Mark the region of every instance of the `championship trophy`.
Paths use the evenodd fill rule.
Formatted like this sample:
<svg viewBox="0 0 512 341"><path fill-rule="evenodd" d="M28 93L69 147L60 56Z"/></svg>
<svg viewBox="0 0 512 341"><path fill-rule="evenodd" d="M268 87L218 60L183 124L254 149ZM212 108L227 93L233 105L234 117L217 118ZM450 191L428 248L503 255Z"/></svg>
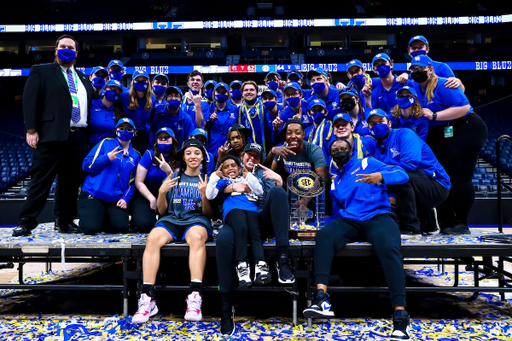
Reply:
<svg viewBox="0 0 512 341"><path fill-rule="evenodd" d="M287 191L291 213L290 222L290 236L293 239L306 240L314 240L319 229L323 227L325 215L324 182L320 176L311 170L298 170L289 175L287 181Z"/></svg>

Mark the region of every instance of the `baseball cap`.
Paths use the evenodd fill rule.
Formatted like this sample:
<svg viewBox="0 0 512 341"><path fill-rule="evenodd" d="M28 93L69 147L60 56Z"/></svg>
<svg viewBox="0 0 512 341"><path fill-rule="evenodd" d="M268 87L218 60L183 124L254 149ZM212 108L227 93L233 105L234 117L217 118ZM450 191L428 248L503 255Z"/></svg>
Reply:
<svg viewBox="0 0 512 341"><path fill-rule="evenodd" d="M239 87L241 87L243 83L242 82L238 80L235 80L231 82L229 86L231 88L233 88L234 85L239 85Z"/></svg>
<svg viewBox="0 0 512 341"><path fill-rule="evenodd" d="M116 65L122 67L120 68L124 69L124 66L122 62L118 60L111 60L108 65L107 69L109 69L111 67Z"/></svg>
<svg viewBox="0 0 512 341"><path fill-rule="evenodd" d="M288 79L291 77L289 76L296 75L300 78L298 79L302 79L303 78L301 74L295 71L290 71L292 72L288 73L287 78Z"/></svg>
<svg viewBox="0 0 512 341"><path fill-rule="evenodd" d="M417 36L412 37L409 42L408 45L409 46L415 41L420 41L424 43L425 45L429 46L429 42L428 41L425 37L421 35L417 35Z"/></svg>
<svg viewBox="0 0 512 341"><path fill-rule="evenodd" d="M335 116L334 117L332 121L333 124L339 119L345 120L346 121L352 124L353 124L353 122L350 116L346 113L340 113Z"/></svg>
<svg viewBox="0 0 512 341"><path fill-rule="evenodd" d="M174 132L171 128L165 127L163 127L159 129L155 135L155 137L159 135L158 134L161 132L165 132L168 133L171 137L175 138L175 136Z"/></svg>
<svg viewBox="0 0 512 341"><path fill-rule="evenodd" d="M217 82L213 80L209 80L205 82L204 86L205 90L207 86L213 85L214 89L217 84Z"/></svg>
<svg viewBox="0 0 512 341"><path fill-rule="evenodd" d="M272 75L276 75L279 80L281 80L281 76L276 72L272 71L268 73L267 74L265 78L267 78Z"/></svg>
<svg viewBox="0 0 512 341"><path fill-rule="evenodd" d="M191 147L195 147L201 150L204 156L207 156L207 153L203 143L200 140L196 139L187 139L183 144L182 148L175 154L174 158L179 161L183 161L183 155L186 149Z"/></svg>
<svg viewBox="0 0 512 341"><path fill-rule="evenodd" d="M391 58L387 54L383 53L379 53L374 57L372 61L372 65L374 65L376 61L380 59L382 60L391 62Z"/></svg>
<svg viewBox="0 0 512 341"><path fill-rule="evenodd" d="M426 55L418 55L411 60L411 66L419 66L424 67L432 64L432 62L431 58Z"/></svg>
<svg viewBox="0 0 512 341"><path fill-rule="evenodd" d="M312 78L313 74L320 74L328 78L328 76L324 69L319 67L317 68L316 68L307 72L307 79L310 80Z"/></svg>
<svg viewBox="0 0 512 341"><path fill-rule="evenodd" d="M270 93L272 96L277 98L277 95L275 91L271 89L267 89L269 88L265 89L261 94L261 96L262 96L267 93Z"/></svg>
<svg viewBox="0 0 512 341"><path fill-rule="evenodd" d="M384 111L380 109L373 109L368 113L367 120L372 116L375 115L388 118L388 116L385 111Z"/></svg>
<svg viewBox="0 0 512 341"><path fill-rule="evenodd" d="M191 136L195 136L200 135L204 136L208 141L208 136L207 132L203 129L199 128L195 128L197 129L194 129L190 135Z"/></svg>
<svg viewBox="0 0 512 341"><path fill-rule="evenodd" d="M227 85L228 84L226 84L222 82L218 82L220 83L216 83L214 88L214 92L215 91L220 87L224 88L226 91L229 91L229 89Z"/></svg>
<svg viewBox="0 0 512 341"><path fill-rule="evenodd" d="M314 97L310 97L310 98L307 103L308 110L310 110L315 106L320 106L325 109L326 109L326 105L324 101L320 99Z"/></svg>
<svg viewBox="0 0 512 341"><path fill-rule="evenodd" d="M122 90L122 86L120 82L116 80L109 80L104 86L103 88L114 86L118 87L121 91Z"/></svg>
<svg viewBox="0 0 512 341"><path fill-rule="evenodd" d="M119 119L116 125L116 128L120 125L124 123L128 123L129 124L133 127L135 128L135 126L133 122L130 118L124 117L126 118L123 118Z"/></svg>
<svg viewBox="0 0 512 341"><path fill-rule="evenodd" d="M142 70L136 70L132 75L132 80L134 80L138 77L141 76L145 77L149 82L149 76L147 72Z"/></svg>
<svg viewBox="0 0 512 341"><path fill-rule="evenodd" d="M345 64L347 65L347 73L351 67L355 66L359 67L365 71L366 71L364 66L362 62L356 59L353 60L352 59L349 63Z"/></svg>
<svg viewBox="0 0 512 341"><path fill-rule="evenodd" d="M251 150L257 152L261 160L262 158L263 160L263 150L262 146L256 143L250 143L252 144L247 144L244 149L244 152Z"/></svg>
<svg viewBox="0 0 512 341"><path fill-rule="evenodd" d="M411 87L407 86L404 86L397 91L397 97L402 91L407 90L416 98L417 98L417 93L415 89Z"/></svg>
<svg viewBox="0 0 512 341"><path fill-rule="evenodd" d="M104 71L106 75L108 74L107 70L103 67L101 66L97 66L93 68L90 74L91 76L95 74L100 71Z"/></svg>
<svg viewBox="0 0 512 341"><path fill-rule="evenodd" d="M167 75L161 73L159 74L158 74L153 77L153 82L156 78L160 77L165 78L167 82L167 84L169 84L169 80Z"/></svg>
<svg viewBox="0 0 512 341"><path fill-rule="evenodd" d="M167 87L165 91L165 96L170 95L168 94L174 91L177 92L181 95L182 98L183 96L183 94L180 88L179 87L171 86L169 87Z"/></svg>
<svg viewBox="0 0 512 341"><path fill-rule="evenodd" d="M348 95L355 96L359 97L358 93L352 89L345 89L347 88L340 90L339 93L339 97L341 97L341 96L346 94Z"/></svg>
<svg viewBox="0 0 512 341"><path fill-rule="evenodd" d="M287 83L284 88L283 91L284 92L289 88L293 88L293 89L298 91L302 93L302 90L299 84L295 82L289 82L291 83Z"/></svg>

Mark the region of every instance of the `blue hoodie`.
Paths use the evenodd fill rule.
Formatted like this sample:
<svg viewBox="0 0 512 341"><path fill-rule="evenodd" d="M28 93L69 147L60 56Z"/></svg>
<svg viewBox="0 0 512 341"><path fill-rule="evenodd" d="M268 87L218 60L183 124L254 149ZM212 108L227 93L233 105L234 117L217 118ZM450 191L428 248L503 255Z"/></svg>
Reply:
<svg viewBox="0 0 512 341"><path fill-rule="evenodd" d="M190 136L195 128L195 124L190 117L184 110L184 106L180 106L180 109L178 115L171 115L168 111L166 106L157 106L158 110L153 118L151 125L149 136L149 146L152 146L154 142L154 138L156 133L160 128L167 127L172 129L178 141L179 148L182 144Z"/></svg>
<svg viewBox="0 0 512 341"><path fill-rule="evenodd" d="M122 148L118 139L107 138L98 143L89 153L84 160L82 166L83 170L89 173L84 182L82 190L101 200L108 202L118 201L119 199L123 199L128 203L131 199L134 193L134 184L136 167L140 159L140 154L130 146L128 154L119 153L114 160L110 161L108 154L116 147Z"/></svg>
<svg viewBox="0 0 512 341"><path fill-rule="evenodd" d="M227 140L227 135L230 127L238 122L238 106L228 103L227 103L224 110L220 111L214 102L209 106L209 111L203 114L203 120L204 128L208 133L208 141L206 145L207 150L216 157L218 156L218 150ZM215 113L218 118L214 121L210 120L211 115Z"/></svg>

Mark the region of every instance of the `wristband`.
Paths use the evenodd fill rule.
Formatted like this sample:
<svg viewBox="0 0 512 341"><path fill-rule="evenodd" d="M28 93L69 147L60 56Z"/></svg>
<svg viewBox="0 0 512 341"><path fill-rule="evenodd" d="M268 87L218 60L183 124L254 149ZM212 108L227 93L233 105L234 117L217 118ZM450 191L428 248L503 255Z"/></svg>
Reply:
<svg viewBox="0 0 512 341"><path fill-rule="evenodd" d="M435 111L432 116L432 120L435 121L436 121L437 117L437 113Z"/></svg>

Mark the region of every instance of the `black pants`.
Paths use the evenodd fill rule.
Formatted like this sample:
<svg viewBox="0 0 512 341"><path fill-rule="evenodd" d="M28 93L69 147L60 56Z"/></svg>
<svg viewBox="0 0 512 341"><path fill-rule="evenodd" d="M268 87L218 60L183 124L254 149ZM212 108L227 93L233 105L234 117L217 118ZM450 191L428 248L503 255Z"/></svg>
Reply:
<svg viewBox="0 0 512 341"><path fill-rule="evenodd" d="M37 226L37 218L44 208L50 189L55 178L58 175L56 191L54 202L54 216L62 222L71 222L77 215L77 204L78 190L82 180L82 162L86 155L87 145L87 137L84 129L80 129L69 133L68 141L58 142L48 142L38 143L37 148L32 150L33 159L32 174L32 180L28 191L27 200L20 209L20 222L26 226L33 228Z"/></svg>
<svg viewBox="0 0 512 341"><path fill-rule="evenodd" d="M149 140L147 131L137 130L136 137L135 135L131 141L131 143L132 147L139 152L141 156L146 152L149 146Z"/></svg>
<svg viewBox="0 0 512 341"><path fill-rule="evenodd" d="M129 223L129 213L128 209L124 209L117 207L117 201L107 202L96 198L84 191L81 191L78 204L80 220L79 227L82 232L87 235L92 235L102 232L121 233L125 233L128 231Z"/></svg>
<svg viewBox="0 0 512 341"><path fill-rule="evenodd" d="M420 220L428 215L431 210L444 202L449 194L449 190L444 187L437 181L429 177L421 170L406 172L409 176L409 180L406 184L392 186L396 194L396 213L398 217L400 229L411 231L415 233L420 233Z"/></svg>
<svg viewBox="0 0 512 341"><path fill-rule="evenodd" d="M157 220L156 215L157 215L156 211L151 209L149 201L136 189L133 197L130 203L130 207L132 214L132 219L135 226L138 232L149 232L154 226ZM157 199L158 195L158 188L147 186L148 189Z"/></svg>
<svg viewBox="0 0 512 341"><path fill-rule="evenodd" d="M265 237L273 234L275 238L277 247L285 246L289 246L290 211L290 209L286 192L282 187L275 186L267 193L263 209L260 214L260 223L263 237Z"/></svg>
<svg viewBox="0 0 512 341"><path fill-rule="evenodd" d="M458 224L468 225L468 219L469 213L473 205L475 194L472 182L473 173L481 150L487 139L487 128L480 116L473 112L451 123L453 127L453 137L449 138L444 138L444 128L446 125L435 127L429 130L427 142L433 151L435 155L450 177L452 185L449 196L438 208L438 218L442 229L452 227Z"/></svg>
<svg viewBox="0 0 512 341"><path fill-rule="evenodd" d="M254 260L256 264L259 260L264 260L263 243L259 227L259 220L258 213L239 209L232 209L227 215L225 219L226 224L227 224L234 228L235 246L235 259L237 263L241 262L248 261L247 252L247 242L249 237Z"/></svg>
<svg viewBox="0 0 512 341"><path fill-rule="evenodd" d="M391 214L380 214L368 221L359 221L348 219L337 219L332 221L317 233L314 257L315 279L315 284L321 284L328 285L332 261L334 256L345 247L347 243L359 241L367 241L371 243L376 254L382 266L389 290L392 306L405 306L405 275L403 267L403 260L400 252L401 238L397 223Z"/></svg>

